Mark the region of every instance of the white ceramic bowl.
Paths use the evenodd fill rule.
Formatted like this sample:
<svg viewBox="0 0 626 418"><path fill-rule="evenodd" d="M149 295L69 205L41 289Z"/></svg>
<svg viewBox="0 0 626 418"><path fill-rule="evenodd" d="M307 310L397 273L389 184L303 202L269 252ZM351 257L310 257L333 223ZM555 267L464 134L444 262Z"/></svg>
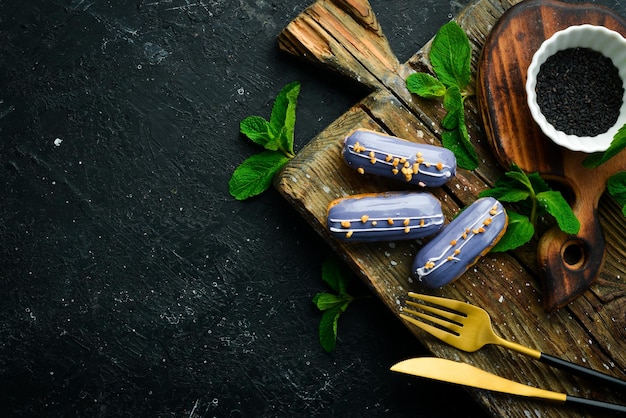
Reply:
<svg viewBox="0 0 626 418"><path fill-rule="evenodd" d="M594 137L570 135L557 129L547 121L538 104L535 88L537 82L536 78L541 66L547 59L558 51L577 47L588 48L601 53L612 60L614 65L618 68L623 86L626 87L626 39L616 32L603 27L585 24L577 26L571 26L561 31L557 32L551 37L543 42L534 55L529 68L525 87L527 95L527 99L531 114L545 135L557 144L574 151L580 151L589 153L605 151L612 141L615 134L626 122L626 89L623 96L619 116L614 126L604 133Z"/></svg>

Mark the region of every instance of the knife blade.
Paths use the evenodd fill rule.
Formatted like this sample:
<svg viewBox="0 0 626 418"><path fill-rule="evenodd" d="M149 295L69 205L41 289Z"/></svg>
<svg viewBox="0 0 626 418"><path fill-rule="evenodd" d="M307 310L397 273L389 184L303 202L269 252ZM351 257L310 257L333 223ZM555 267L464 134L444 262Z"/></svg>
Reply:
<svg viewBox="0 0 626 418"><path fill-rule="evenodd" d="M393 371L451 383L498 392L521 396L554 401L561 403L572 403L586 405L626 413L626 406L600 401L571 396L566 394L530 386L501 377L468 364L440 358L430 357L420 357L402 361L392 366L390 370Z"/></svg>

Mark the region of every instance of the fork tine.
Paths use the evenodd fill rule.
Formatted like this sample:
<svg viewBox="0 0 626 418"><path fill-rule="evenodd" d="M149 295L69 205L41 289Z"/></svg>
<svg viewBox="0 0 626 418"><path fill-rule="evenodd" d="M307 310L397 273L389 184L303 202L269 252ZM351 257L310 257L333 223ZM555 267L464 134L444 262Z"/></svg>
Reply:
<svg viewBox="0 0 626 418"><path fill-rule="evenodd" d="M435 337L445 342L452 338L458 337L454 334L450 333L426 323L409 316L401 313L400 316L412 324L416 326L429 333Z"/></svg>
<svg viewBox="0 0 626 418"><path fill-rule="evenodd" d="M453 310L467 314L469 311L482 310L482 309L461 301L428 295L420 294L413 292L408 292L409 297L417 299L434 304Z"/></svg>
<svg viewBox="0 0 626 418"><path fill-rule="evenodd" d="M464 320L467 316L460 313L452 312L435 307L414 302L406 300L406 304L411 306L416 307L424 311L432 313L440 317L442 317L455 324L462 325Z"/></svg>
<svg viewBox="0 0 626 418"><path fill-rule="evenodd" d="M444 328L448 332L456 335L460 334L463 326L431 315L405 308L403 311L410 314L430 322L438 325ZM419 304L414 304L421 308L429 308L427 307L419 306Z"/></svg>

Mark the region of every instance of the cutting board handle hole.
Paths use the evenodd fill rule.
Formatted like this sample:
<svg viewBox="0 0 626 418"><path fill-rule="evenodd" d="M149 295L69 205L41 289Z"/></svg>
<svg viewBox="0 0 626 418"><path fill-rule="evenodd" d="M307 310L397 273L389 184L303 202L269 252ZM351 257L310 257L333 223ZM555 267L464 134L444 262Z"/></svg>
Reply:
<svg viewBox="0 0 626 418"><path fill-rule="evenodd" d="M561 256L567 267L573 270L577 270L582 268L585 265L587 257L587 252L583 242L579 240L572 240L564 243L561 252Z"/></svg>

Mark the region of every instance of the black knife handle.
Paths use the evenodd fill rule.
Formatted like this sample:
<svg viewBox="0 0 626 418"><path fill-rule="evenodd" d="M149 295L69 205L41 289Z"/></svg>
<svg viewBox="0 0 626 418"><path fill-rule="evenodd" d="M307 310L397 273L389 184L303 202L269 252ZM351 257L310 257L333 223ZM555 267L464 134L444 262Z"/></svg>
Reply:
<svg viewBox="0 0 626 418"><path fill-rule="evenodd" d="M581 377L592 378L599 382L607 383L618 386L626 390L626 381L614 377L561 359L542 353L538 360L548 365L564 370Z"/></svg>
<svg viewBox="0 0 626 418"><path fill-rule="evenodd" d="M626 413L626 406L605 402L601 401L593 400L577 397L566 395L565 403L570 403L600 408L623 413Z"/></svg>

